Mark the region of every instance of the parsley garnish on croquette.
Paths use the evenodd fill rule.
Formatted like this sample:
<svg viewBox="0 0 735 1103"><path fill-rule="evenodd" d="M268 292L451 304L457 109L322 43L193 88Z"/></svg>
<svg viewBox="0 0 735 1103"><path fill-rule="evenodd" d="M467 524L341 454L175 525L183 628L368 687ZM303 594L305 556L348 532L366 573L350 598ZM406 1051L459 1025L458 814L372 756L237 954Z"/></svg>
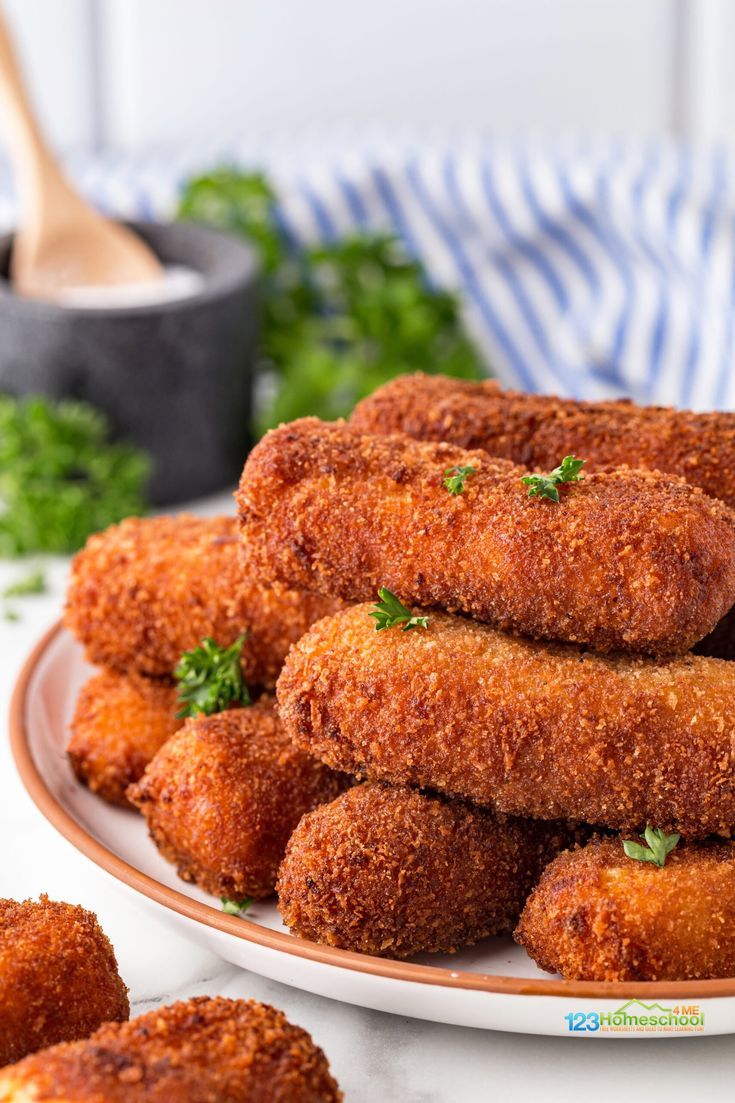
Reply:
<svg viewBox="0 0 735 1103"><path fill-rule="evenodd" d="M643 837L648 846L645 846L631 840L623 840L623 848L626 856L635 860L652 863L661 868L665 865L667 856L677 845L681 837L679 833L666 834L660 829L647 825Z"/></svg>
<svg viewBox="0 0 735 1103"><path fill-rule="evenodd" d="M376 632L399 625L403 626L403 631L407 631L413 628L428 628L429 617L425 616L414 616L408 608L389 590L381 587L378 592L379 601L375 603L375 609L368 614L376 620Z"/></svg>
<svg viewBox="0 0 735 1103"><path fill-rule="evenodd" d="M178 696L182 706L176 717L183 718L204 714L209 715L223 710L232 705L250 705L250 695L242 674L241 661L242 648L246 637L244 633L228 647L221 647L210 637L206 637L199 646L183 653L174 671L178 686Z"/></svg>
<svg viewBox="0 0 735 1103"><path fill-rule="evenodd" d="M547 475L534 474L522 477L522 482L529 487L528 496L545 498L559 504L558 484L579 481L584 478L580 473L585 461L577 459L572 453L564 457L560 465Z"/></svg>
<svg viewBox="0 0 735 1103"><path fill-rule="evenodd" d="M471 465L449 467L445 470L443 483L445 487L451 495L458 495L463 493L466 479L476 474L477 469Z"/></svg>

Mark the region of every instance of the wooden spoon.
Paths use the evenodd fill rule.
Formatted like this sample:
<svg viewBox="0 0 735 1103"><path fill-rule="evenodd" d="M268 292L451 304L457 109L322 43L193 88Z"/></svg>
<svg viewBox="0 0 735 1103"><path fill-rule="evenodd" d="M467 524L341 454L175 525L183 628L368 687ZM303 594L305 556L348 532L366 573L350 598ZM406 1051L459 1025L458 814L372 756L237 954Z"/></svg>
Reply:
<svg viewBox="0 0 735 1103"><path fill-rule="evenodd" d="M16 171L21 213L11 259L11 280L16 291L23 296L47 300L57 300L70 287L128 284L159 281L163 275L162 266L145 243L128 229L105 218L86 203L69 185L44 140L30 105L7 28L0 15L0 108L3 113L11 158Z"/></svg>

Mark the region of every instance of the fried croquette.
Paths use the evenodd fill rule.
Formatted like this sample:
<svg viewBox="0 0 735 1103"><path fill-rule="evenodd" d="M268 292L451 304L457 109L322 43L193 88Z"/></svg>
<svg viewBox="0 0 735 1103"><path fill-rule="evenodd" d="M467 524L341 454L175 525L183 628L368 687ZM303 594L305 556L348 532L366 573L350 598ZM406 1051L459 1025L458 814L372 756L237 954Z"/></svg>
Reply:
<svg viewBox="0 0 735 1103"><path fill-rule="evenodd" d="M176 735L172 736L156 754L139 783L128 789L128 797L145 815L152 838L165 858L176 865L180 876L215 895L236 899L243 897L261 898L273 892L277 871L289 837L302 815L322 802L333 800L344 787L346 780L291 744L279 721L273 697L263 697L252 706L189 719Z"/></svg>
<svg viewBox="0 0 735 1103"><path fill-rule="evenodd" d="M182 515L141 519L131 518L91 537L73 562L64 621L82 643L91 662L126 672L136 671L151 676L171 676L183 652L197 646L208 636L227 647L243 632L247 633L242 655L245 680L251 685L272 687L288 648L316 618L334 610L334 603L314 596L264 586L243 568L235 520L225 516L205 519Z"/></svg>
<svg viewBox="0 0 735 1103"><path fill-rule="evenodd" d="M325 1057L306 1031L290 1023L281 1011L253 1000L198 997L148 1012L125 1024L107 1024L86 1040L50 1048L0 1072L0 1103L42 1103L54 1100L64 1103L338 1103L342 1097Z"/></svg>
<svg viewBox="0 0 735 1103"><path fill-rule="evenodd" d="M290 839L279 873L277 888L279 912L292 932L312 941L384 957L400 958L423 952L452 951L489 935L511 932L530 890L546 864L561 850L575 841L573 832L565 826L500 817L462 802L424 794L407 788L366 782L303 817Z"/></svg>
<svg viewBox="0 0 735 1103"><path fill-rule="evenodd" d="M273 430L256 446L246 463L238 494L243 536L256 570L285 584L355 600L369 600L384 586L405 602L440 607L533 637L584 643L596 649L664 654L684 651L709 632L735 601L735 512L682 481L648 472L625 470L594 475L560 488L561 503L529 497L523 468L445 444L415 442L405 437L362 436L344 424L305 419ZM452 495L443 484L447 470L472 466L463 493Z"/></svg>
<svg viewBox="0 0 735 1103"><path fill-rule="evenodd" d="M94 914L78 906L50 900L43 894L38 901L0 899L0 1066L14 1062L43 1047L85 1037L105 1022L127 1020L129 1013L127 990L119 975L113 947L101 929Z"/></svg>
<svg viewBox="0 0 735 1103"><path fill-rule="evenodd" d="M464 448L479 449L541 471L553 470L565 455L572 453L585 460L588 468L625 464L680 476L709 495L735 507L735 412L694 413L670 408L635 405L629 401L586 402L502 390L495 381L471 382L419 373L395 378L358 404L349 421L358 431L377 434L403 432L419 440L435 441L444 440Z"/></svg>
<svg viewBox="0 0 735 1103"><path fill-rule="evenodd" d="M581 849L562 854L547 868L525 906L514 936L541 968L570 979L608 981L652 981L704 979L735 976L735 845L731 842L679 845L666 859L664 867L626 857L620 839L594 840Z"/></svg>
<svg viewBox="0 0 735 1103"><path fill-rule="evenodd" d="M375 630L368 605L359 605L316 624L290 652L277 686L280 718L295 743L335 768L358 776L433 789L514 814L546 819L568 819L620 829L635 829L649 823L690 836L729 835L735 828L735 666L725 661L689 655L663 663L639 657L597 655L568 646L545 644L513 637L465 619L437 613L430 614L428 628Z"/></svg>
<svg viewBox="0 0 735 1103"><path fill-rule="evenodd" d="M102 670L88 680L80 691L71 725L71 738L66 750L77 778L99 796L112 803L128 807L126 788L141 777L145 768L159 748L183 724L178 718L177 688L166 681L133 674L124 675L112 670Z"/></svg>

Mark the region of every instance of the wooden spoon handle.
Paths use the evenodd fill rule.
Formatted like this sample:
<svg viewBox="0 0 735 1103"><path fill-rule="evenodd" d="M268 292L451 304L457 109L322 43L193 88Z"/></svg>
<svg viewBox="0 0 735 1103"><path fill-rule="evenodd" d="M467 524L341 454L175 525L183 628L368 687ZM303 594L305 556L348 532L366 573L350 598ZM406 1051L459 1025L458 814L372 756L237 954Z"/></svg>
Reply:
<svg viewBox="0 0 735 1103"><path fill-rule="evenodd" d="M0 110L3 120L5 133L14 167L20 178L19 193L23 202L33 202L38 196L49 173L56 175L58 171L55 161L44 141L30 101L7 24L0 12Z"/></svg>

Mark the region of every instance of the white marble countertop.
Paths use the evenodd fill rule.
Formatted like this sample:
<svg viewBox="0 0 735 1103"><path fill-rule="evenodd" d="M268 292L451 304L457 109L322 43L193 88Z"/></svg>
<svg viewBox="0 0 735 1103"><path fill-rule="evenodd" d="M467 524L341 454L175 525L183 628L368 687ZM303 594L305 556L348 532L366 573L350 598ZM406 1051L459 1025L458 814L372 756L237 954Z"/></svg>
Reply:
<svg viewBox="0 0 735 1103"><path fill-rule="evenodd" d="M427 1023L357 1008L292 989L227 964L168 931L135 904L57 834L38 813L19 783L9 752L6 717L0 753L0 896L24 898L44 893L94 909L116 949L121 972L129 987L134 1014L173 1000L199 994L253 997L279 1006L295 1022L308 1029L327 1054L348 1103L478 1103L489 1100L537 1100L593 1103L649 1101L671 1095L678 1099L732 1100L735 1069L735 1042L729 1037L635 1040L581 1038L559 1039L486 1032ZM6 715L12 686L24 656L44 629L60 616L67 564L47 561L48 594L14 602L21 619L13 624L0 620L0 705ZM27 571L28 563L0 564L0 589Z"/></svg>

